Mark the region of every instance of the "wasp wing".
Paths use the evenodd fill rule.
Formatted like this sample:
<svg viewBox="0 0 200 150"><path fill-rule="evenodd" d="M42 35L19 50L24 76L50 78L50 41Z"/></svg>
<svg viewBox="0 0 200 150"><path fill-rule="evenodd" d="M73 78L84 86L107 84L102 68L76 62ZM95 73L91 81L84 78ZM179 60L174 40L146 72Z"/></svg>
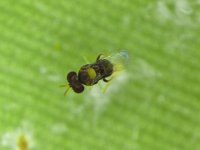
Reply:
<svg viewBox="0 0 200 150"><path fill-rule="evenodd" d="M113 65L114 69L113 67L114 73L117 72L123 71L128 63L129 55L127 51L120 51L120 52L106 56L103 55L102 58L105 59L109 60Z"/></svg>

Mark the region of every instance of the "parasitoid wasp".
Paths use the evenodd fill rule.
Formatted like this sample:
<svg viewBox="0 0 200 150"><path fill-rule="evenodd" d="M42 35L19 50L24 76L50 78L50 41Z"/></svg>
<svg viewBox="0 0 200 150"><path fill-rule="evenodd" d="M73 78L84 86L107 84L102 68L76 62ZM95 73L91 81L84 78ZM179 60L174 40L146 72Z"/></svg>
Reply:
<svg viewBox="0 0 200 150"><path fill-rule="evenodd" d="M103 54L98 55L95 62L90 64L83 65L80 69L78 73L78 75L76 72L72 71L67 74L67 78L68 84L61 86L66 86L67 88L66 93L65 91L65 95L69 89L72 88L72 90L76 93L82 93L84 90L84 86L92 86L96 84L101 80L105 81L103 82L108 82L113 78L109 79L107 78L110 77L115 73L113 72L119 71L122 69L128 57L128 53L125 51L124 51L119 52L119 53L105 57Z"/></svg>

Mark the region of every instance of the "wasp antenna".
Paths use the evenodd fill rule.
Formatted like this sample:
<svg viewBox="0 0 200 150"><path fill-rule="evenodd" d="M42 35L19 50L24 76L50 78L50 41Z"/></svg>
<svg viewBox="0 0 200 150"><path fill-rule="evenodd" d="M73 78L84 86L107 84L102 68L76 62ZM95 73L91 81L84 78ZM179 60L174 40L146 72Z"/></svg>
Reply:
<svg viewBox="0 0 200 150"><path fill-rule="evenodd" d="M60 87L66 87L66 91L64 93L64 97L66 95L70 88L71 88L69 84L64 84L66 85L60 85Z"/></svg>
<svg viewBox="0 0 200 150"><path fill-rule="evenodd" d="M70 87L67 87L66 91L64 92L64 96L66 96L66 95L70 89L72 87L68 86Z"/></svg>
<svg viewBox="0 0 200 150"><path fill-rule="evenodd" d="M66 83L65 85L60 85L60 87L66 87Z"/></svg>
<svg viewBox="0 0 200 150"><path fill-rule="evenodd" d="M89 62L90 62L86 56L82 56L85 62L85 63L89 64Z"/></svg>

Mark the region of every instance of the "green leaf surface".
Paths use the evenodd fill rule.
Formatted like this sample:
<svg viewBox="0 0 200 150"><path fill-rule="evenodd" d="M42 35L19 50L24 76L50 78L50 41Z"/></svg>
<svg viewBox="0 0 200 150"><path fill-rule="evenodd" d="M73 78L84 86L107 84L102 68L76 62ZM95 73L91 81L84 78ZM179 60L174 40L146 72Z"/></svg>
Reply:
<svg viewBox="0 0 200 150"><path fill-rule="evenodd" d="M200 2L193 0L124 0L103 0L99 1L91 0L0 0L0 150L11 150L15 149L24 150L155 150L200 150L200 50L200 35ZM81 66L86 64L85 57L92 63L100 53L116 53L121 50L126 50L130 53L126 71L111 82L105 94L101 93L101 89L99 85L92 87L87 87L83 94L77 94L71 91L64 97L64 90L58 86L66 82L66 74L70 71L78 71ZM28 148L19 148L19 139L24 135Z"/></svg>

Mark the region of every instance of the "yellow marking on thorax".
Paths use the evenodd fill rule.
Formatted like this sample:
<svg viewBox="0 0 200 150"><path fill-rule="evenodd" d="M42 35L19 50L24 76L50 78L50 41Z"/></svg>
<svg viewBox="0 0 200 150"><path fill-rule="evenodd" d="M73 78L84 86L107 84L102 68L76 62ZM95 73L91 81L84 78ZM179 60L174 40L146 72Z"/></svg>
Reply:
<svg viewBox="0 0 200 150"><path fill-rule="evenodd" d="M96 77L96 73L94 69L92 68L88 68L87 70L88 76L89 74L90 79L95 79Z"/></svg>

